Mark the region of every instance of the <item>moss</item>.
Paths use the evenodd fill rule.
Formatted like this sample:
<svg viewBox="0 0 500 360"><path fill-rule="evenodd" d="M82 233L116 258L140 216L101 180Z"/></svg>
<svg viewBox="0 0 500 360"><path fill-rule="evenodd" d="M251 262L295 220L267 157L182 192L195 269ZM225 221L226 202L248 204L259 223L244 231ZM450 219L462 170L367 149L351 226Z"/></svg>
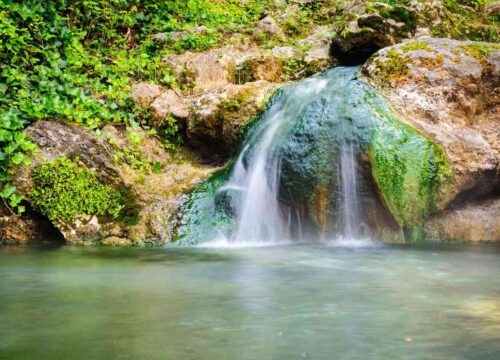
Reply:
<svg viewBox="0 0 500 360"><path fill-rule="evenodd" d="M231 218L228 214L229 210L229 204L225 203L226 198L220 194L216 195L218 189L228 180L233 166L228 165L222 170L215 173L208 179L198 184L194 190L189 194L189 198L182 206L178 214L182 214L176 223L180 225L174 230L175 236L173 240L179 244L189 245L199 243L213 236L218 235L213 233L215 229L221 232L231 225Z"/></svg>
<svg viewBox="0 0 500 360"><path fill-rule="evenodd" d="M382 61L380 59L376 59L377 64L382 77L390 80L396 82L400 81L401 79L409 74L409 69L408 64L410 60L409 56L399 54L395 49L391 49L387 54L387 58Z"/></svg>
<svg viewBox="0 0 500 360"><path fill-rule="evenodd" d="M451 176L451 170L445 157L443 149L409 126L400 122L394 117L382 113L371 147L370 154L373 175L379 187L381 193L389 209L400 225L407 228L421 224L429 214L436 210L436 205L441 194L446 190L446 186Z"/></svg>
<svg viewBox="0 0 500 360"><path fill-rule="evenodd" d="M429 52L434 52L434 50L429 47L429 42L427 41L413 41L401 46L400 49L405 53L411 51L423 50Z"/></svg>
<svg viewBox="0 0 500 360"><path fill-rule="evenodd" d="M475 43L473 44L461 45L460 48L465 54L472 56L484 65L487 61L487 56L491 53L497 50L500 50L500 45L498 44Z"/></svg>
<svg viewBox="0 0 500 360"><path fill-rule="evenodd" d="M101 184L95 173L79 166L74 162L63 156L55 161L42 164L36 167L32 172L33 188L29 193L34 207L53 221L66 221L74 219L78 215L94 215L109 216L116 219L123 210L123 197L119 191L110 186Z"/></svg>
<svg viewBox="0 0 500 360"><path fill-rule="evenodd" d="M292 80L296 80L300 78L304 74L306 65L304 61L303 57L298 56L289 58L288 58L283 61L283 69L281 79L285 81Z"/></svg>
<svg viewBox="0 0 500 360"><path fill-rule="evenodd" d="M430 58L419 58L421 65L430 70L433 70L439 67L443 66L445 58L443 54L438 55L438 56Z"/></svg>
<svg viewBox="0 0 500 360"><path fill-rule="evenodd" d="M392 19L396 21L396 22L400 22L404 23L407 30L414 30L416 26L416 21L414 13L404 6L396 5L389 8L382 8L379 12L381 16L387 19Z"/></svg>

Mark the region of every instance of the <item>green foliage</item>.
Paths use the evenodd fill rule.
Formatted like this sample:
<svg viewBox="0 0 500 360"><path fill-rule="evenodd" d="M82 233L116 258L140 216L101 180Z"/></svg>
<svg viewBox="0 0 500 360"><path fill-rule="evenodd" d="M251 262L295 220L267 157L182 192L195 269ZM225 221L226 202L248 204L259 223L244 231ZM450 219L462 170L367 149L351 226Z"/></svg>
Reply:
<svg viewBox="0 0 500 360"><path fill-rule="evenodd" d="M54 221L65 221L73 219L78 215L93 215L110 216L117 219L123 209L122 198L120 192L112 187L100 183L95 173L80 167L75 162L63 157L53 162L44 163L36 167L32 174L34 185L30 195L34 207Z"/></svg>
<svg viewBox="0 0 500 360"><path fill-rule="evenodd" d="M34 121L48 118L74 122L89 128L97 128L108 122L121 122L131 126L148 123L148 113L138 111L129 97L130 87L134 81L150 81L167 86L176 86L176 81L169 66L160 60L166 53L190 50L201 50L218 43L221 38L220 31L238 30L251 21L255 21L269 2L264 0L244 2L237 0L218 1L198 0L170 1L136 0L1 0L0 8L0 195L7 205L15 208L20 202L10 181L10 174L16 165L29 163L31 155L36 148L21 131ZM201 25L208 27L209 31L204 35L183 36L176 42L167 46L159 46L149 36L158 32L190 29ZM160 131L168 136L163 139L168 148L174 148L171 139L178 140L177 126L168 120Z"/></svg>

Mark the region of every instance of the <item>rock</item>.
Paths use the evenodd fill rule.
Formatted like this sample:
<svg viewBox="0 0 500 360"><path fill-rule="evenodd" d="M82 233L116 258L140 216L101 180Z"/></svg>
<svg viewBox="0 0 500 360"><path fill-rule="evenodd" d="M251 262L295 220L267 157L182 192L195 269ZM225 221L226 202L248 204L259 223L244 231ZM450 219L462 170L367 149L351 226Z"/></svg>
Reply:
<svg viewBox="0 0 500 360"><path fill-rule="evenodd" d="M487 4L485 8L485 13L491 16L498 16L500 13L500 2L494 2Z"/></svg>
<svg viewBox="0 0 500 360"><path fill-rule="evenodd" d="M437 192L437 200L434 211L446 209L457 199L465 196L471 198L489 195L500 183L500 90L500 47L496 44L444 39L420 38L381 50L362 68L363 76L388 99L391 105L402 117L404 122L420 132L443 149L445 158L450 167L451 175L448 185L440 188Z"/></svg>
<svg viewBox="0 0 500 360"><path fill-rule="evenodd" d="M186 52L180 55L172 54L166 56L162 60L172 67L178 80L182 82L185 87L194 88L193 92L209 90L223 86L232 80L232 73L236 63L236 60L241 54L237 46L230 45L225 47L215 49L200 53L196 53Z"/></svg>
<svg viewBox="0 0 500 360"><path fill-rule="evenodd" d="M170 115L175 118L184 120L188 118L190 114L190 110L183 99L173 90L170 89L158 96L151 105L151 109L153 110L153 115L156 120L159 121L163 120L165 117Z"/></svg>
<svg viewBox="0 0 500 360"><path fill-rule="evenodd" d="M279 82L282 74L283 62L282 58L271 55L259 55L257 56L247 58L236 67L234 75L234 82L237 84L242 84L253 81L262 80L273 82Z"/></svg>
<svg viewBox="0 0 500 360"><path fill-rule="evenodd" d="M131 91L131 97L135 103L141 106L147 106L151 104L155 98L161 95L162 87L156 84L144 83L133 84Z"/></svg>
<svg viewBox="0 0 500 360"><path fill-rule="evenodd" d="M482 202L467 204L463 208L445 210L437 214L425 222L425 231L429 239L437 241L447 241L500 242L500 199L490 199Z"/></svg>
<svg viewBox="0 0 500 360"><path fill-rule="evenodd" d="M68 243L137 244L151 243L160 244L170 241L172 237L172 225L170 221L177 206L179 194L190 191L196 184L210 175L215 169L193 164L181 151L174 157L166 153L157 139L151 137L140 129L127 129L123 127L107 125L99 134L68 124L63 124L51 121L38 121L26 130L39 149L31 165L17 168L13 180L20 194L24 196L28 205L31 203L29 193L33 186L31 175L33 169L39 164L57 159L64 156L78 162L79 166L94 172L102 183L116 187L127 199L125 209L120 218L115 220L91 214L83 214L67 221L56 220L53 223ZM33 239L37 237L29 222L23 221L23 232L19 232L18 219L1 217L0 222L12 224L0 231L0 240L13 240ZM155 173L151 171L154 163L161 169Z"/></svg>
<svg viewBox="0 0 500 360"><path fill-rule="evenodd" d="M350 65L361 64L379 49L396 44L406 39L426 34L436 37L444 37L462 40L479 40L490 39L493 43L498 37L498 30L494 20L488 20L484 15L470 7L452 2L439 0L394 2L390 5L385 3L369 0L354 0L343 2L337 12L334 27L337 36L333 39L331 50L333 55L343 64Z"/></svg>
<svg viewBox="0 0 500 360"><path fill-rule="evenodd" d="M333 40L331 46L331 52L342 64L349 65L361 64L369 57L378 50L382 48L398 42L405 38L409 37L416 31L416 13L411 9L402 5L390 5L382 3L367 3L356 0L348 2L344 5L344 13L340 20L335 25L335 30L337 35Z"/></svg>
<svg viewBox="0 0 500 360"><path fill-rule="evenodd" d="M274 19L270 16L266 16L258 22L255 30L255 34L258 35L272 35L276 37L281 38L284 36L283 32Z"/></svg>
<svg viewBox="0 0 500 360"><path fill-rule="evenodd" d="M43 240L54 242L62 241L61 235L46 218L34 214L30 211L22 215L18 215L10 212L5 206L0 205L0 243L9 243L20 244Z"/></svg>
<svg viewBox="0 0 500 360"><path fill-rule="evenodd" d="M207 93L198 98L193 104L194 112L188 121L187 136L191 144L201 148L208 153L213 152L223 156L231 154L237 149L243 128L264 108L266 102L277 88L277 84L261 80L262 81L251 82L241 85L229 84L220 91Z"/></svg>

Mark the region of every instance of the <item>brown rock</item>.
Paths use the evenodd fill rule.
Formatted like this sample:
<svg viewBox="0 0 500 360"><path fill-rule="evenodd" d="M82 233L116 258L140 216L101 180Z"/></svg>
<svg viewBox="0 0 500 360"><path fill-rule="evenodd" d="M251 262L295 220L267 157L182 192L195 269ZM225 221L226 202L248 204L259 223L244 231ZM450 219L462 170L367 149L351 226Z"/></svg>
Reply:
<svg viewBox="0 0 500 360"><path fill-rule="evenodd" d="M197 165L188 160L181 150L174 158L165 151L157 139L153 138L140 129L127 129L123 127L109 125L103 128L99 134L74 126L50 121L39 121L29 127L26 131L39 148L32 165L17 168L13 180L20 194L24 196L29 205L29 192L32 187L31 172L34 167L43 162L55 160L62 156L77 160L79 165L95 172L101 182L112 185L128 196L126 212L131 219L112 220L94 215L81 215L69 221L55 221L54 224L68 243L139 244L150 243L159 244L170 241L172 236L172 225L170 221L177 206L179 193L191 191L196 183L206 178L214 169ZM36 223L29 218L3 215L0 219L0 241L25 241L40 238ZM152 164L160 164L160 173L151 172Z"/></svg>
<svg viewBox="0 0 500 360"><path fill-rule="evenodd" d="M190 110L182 98L173 90L168 90L155 99L155 101L150 105L153 111L153 115L157 120L161 120L170 115L178 119L184 119L188 118L190 114Z"/></svg>
<svg viewBox="0 0 500 360"><path fill-rule="evenodd" d="M426 222L425 227L426 234L431 240L452 241L471 241L476 242L480 241L491 242L500 242L500 199L492 199L477 203L468 204L461 208L447 210L439 213L432 217Z"/></svg>
<svg viewBox="0 0 500 360"><path fill-rule="evenodd" d="M274 19L270 16L266 16L258 22L255 31L256 34L268 34L273 35L277 37L284 37L283 32Z"/></svg>
<svg viewBox="0 0 500 360"><path fill-rule="evenodd" d="M453 174L451 182L445 193L441 194L438 209L445 209L452 200L467 194L470 198L487 195L500 185L500 48L497 44L483 43L445 39L419 38L380 51L361 69L367 80L384 94L394 109L400 113L405 122L418 130L443 148Z"/></svg>
<svg viewBox="0 0 500 360"><path fill-rule="evenodd" d="M146 106L150 105L153 100L161 95L162 87L158 85L147 83L139 83L133 85L131 91L131 97L135 103L141 106Z"/></svg>

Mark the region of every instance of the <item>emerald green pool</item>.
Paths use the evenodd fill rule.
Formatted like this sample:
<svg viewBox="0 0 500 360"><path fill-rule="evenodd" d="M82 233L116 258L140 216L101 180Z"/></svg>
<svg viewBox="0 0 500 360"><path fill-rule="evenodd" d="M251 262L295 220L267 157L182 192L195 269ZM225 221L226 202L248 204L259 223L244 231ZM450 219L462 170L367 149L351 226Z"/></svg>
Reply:
<svg viewBox="0 0 500 360"><path fill-rule="evenodd" d="M460 246L448 245L414 247L380 247L360 249L335 248L323 245L288 245L271 247L230 249L200 248L0 247L0 359L86 359L194 359L280 359L500 359L500 246Z"/></svg>

